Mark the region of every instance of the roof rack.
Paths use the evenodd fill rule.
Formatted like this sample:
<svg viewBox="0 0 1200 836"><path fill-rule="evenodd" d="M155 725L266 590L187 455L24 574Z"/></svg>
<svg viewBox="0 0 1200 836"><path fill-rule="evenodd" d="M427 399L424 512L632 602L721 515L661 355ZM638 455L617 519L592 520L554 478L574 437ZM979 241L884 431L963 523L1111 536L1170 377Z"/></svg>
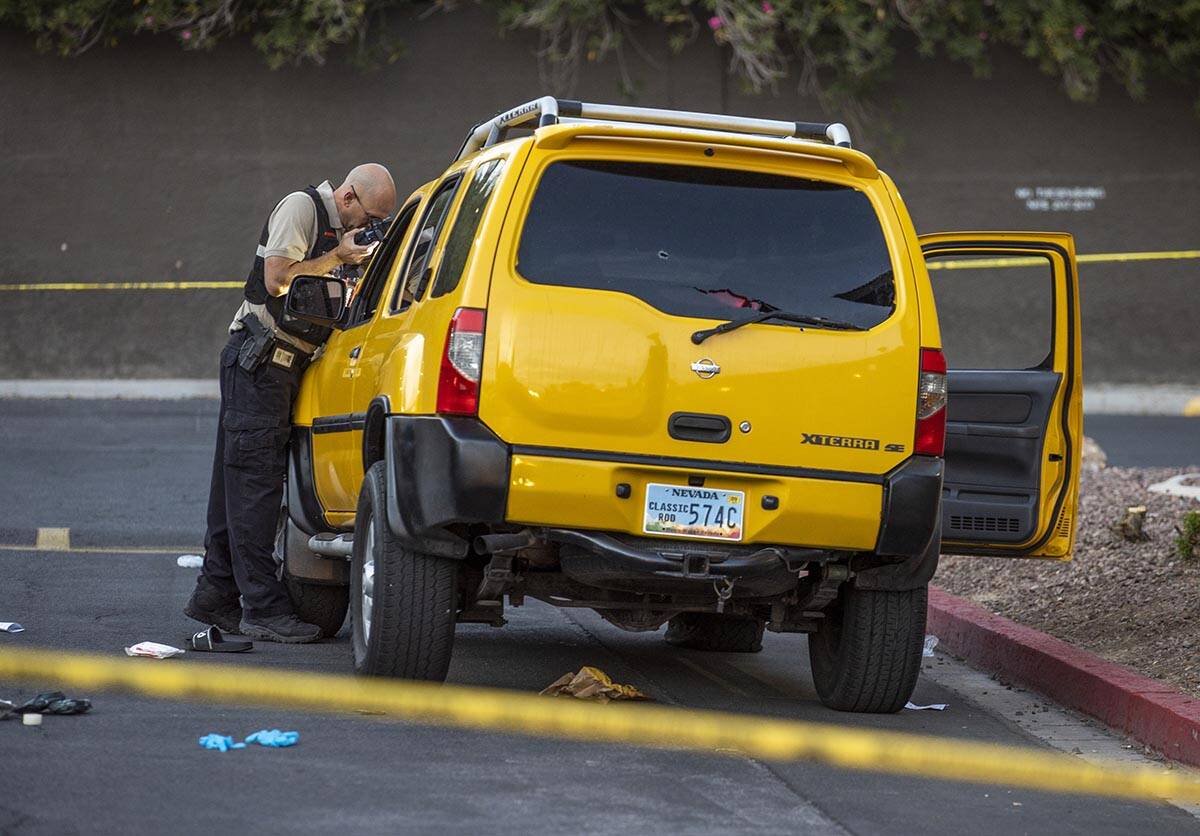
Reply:
<svg viewBox="0 0 1200 836"><path fill-rule="evenodd" d="M714 130L779 138L795 138L825 142L844 148L852 147L849 132L843 123L795 122L663 109L587 103L544 96L508 110L472 128L455 160L502 141L511 128L534 128L562 123L599 122L621 122Z"/></svg>

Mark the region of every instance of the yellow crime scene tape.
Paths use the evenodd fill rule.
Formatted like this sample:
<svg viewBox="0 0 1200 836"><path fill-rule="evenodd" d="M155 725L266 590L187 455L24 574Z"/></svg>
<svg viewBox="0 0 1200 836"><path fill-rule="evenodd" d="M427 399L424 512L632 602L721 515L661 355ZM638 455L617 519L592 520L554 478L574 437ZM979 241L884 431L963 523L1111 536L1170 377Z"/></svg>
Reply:
<svg viewBox="0 0 1200 836"><path fill-rule="evenodd" d="M1200 250L1177 251L1077 254L1076 259L1077 263L1117 263L1160 260L1200 259ZM934 270L1005 268L1044 265L1047 259L1039 256L1030 257L1002 257L986 259L960 259L928 262L927 269Z"/></svg>
<svg viewBox="0 0 1200 836"><path fill-rule="evenodd" d="M918 777L1005 784L1040 791L1102 795L1147 800L1166 799L1200 801L1200 780L1162 769L1093 765L1071 756L1018 747L709 711L629 703L600 704L474 687L197 663L162 664L53 651L0 648L0 681L14 679L94 690L121 690L163 699L227 703L339 713L372 712L407 721L484 731L566 739L590 743L615 743L757 758L772 761L809 761L836 767Z"/></svg>
<svg viewBox="0 0 1200 836"><path fill-rule="evenodd" d="M245 281L215 281L77 282L57 282L0 284L0 292L73 291L137 291L142 290L165 291L226 289L244 288ZM1163 260L1200 259L1200 250L1084 254L1077 256L1077 263L1112 263ZM1015 257L1011 258L977 259L962 259L930 262L927 266L929 270L1003 268L1039 265L1045 263L1042 257Z"/></svg>

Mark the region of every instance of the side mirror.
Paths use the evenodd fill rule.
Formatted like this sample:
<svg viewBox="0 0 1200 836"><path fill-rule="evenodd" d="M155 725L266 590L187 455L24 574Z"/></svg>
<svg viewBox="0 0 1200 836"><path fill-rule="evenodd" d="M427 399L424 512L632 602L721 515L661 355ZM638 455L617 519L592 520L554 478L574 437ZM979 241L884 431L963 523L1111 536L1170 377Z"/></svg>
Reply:
<svg viewBox="0 0 1200 836"><path fill-rule="evenodd" d="M320 325L333 326L339 322L346 308L346 285L339 279L318 276L305 275L294 278L287 294L285 309L286 313L297 318Z"/></svg>

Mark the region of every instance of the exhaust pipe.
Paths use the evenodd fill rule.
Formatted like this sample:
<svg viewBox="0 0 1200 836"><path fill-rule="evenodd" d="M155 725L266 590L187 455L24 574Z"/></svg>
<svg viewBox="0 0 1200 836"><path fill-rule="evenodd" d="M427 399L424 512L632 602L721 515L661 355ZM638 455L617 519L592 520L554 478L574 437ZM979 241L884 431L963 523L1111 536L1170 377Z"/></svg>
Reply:
<svg viewBox="0 0 1200 836"><path fill-rule="evenodd" d="M531 546L536 543L536 539L530 531L517 532L519 533L479 535L473 541L474 552L481 555L514 551Z"/></svg>

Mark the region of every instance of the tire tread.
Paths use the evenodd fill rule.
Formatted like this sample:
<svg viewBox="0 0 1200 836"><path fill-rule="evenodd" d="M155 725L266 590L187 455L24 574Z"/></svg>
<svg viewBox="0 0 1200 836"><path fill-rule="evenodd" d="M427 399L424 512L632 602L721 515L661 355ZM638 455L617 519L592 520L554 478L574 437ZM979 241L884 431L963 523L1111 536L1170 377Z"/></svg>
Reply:
<svg viewBox="0 0 1200 836"><path fill-rule="evenodd" d="M355 639L356 670L367 674L402 678L444 681L452 654L455 624L458 564L453 560L429 555L406 548L391 532L386 524L386 462L380 461L371 466L365 478L358 509L358 518L378 527L376 533L379 549L376 559L372 646L360 660L359 639ZM358 589L356 560L354 588Z"/></svg>
<svg viewBox="0 0 1200 836"><path fill-rule="evenodd" d="M837 710L866 713L894 713L904 707L913 692L920 670L926 618L927 587L904 591L851 589L843 591L840 606L827 614L827 618L841 618L841 633L836 652L830 649L827 638L819 634L810 635L809 646L814 680L822 702Z"/></svg>
<svg viewBox="0 0 1200 836"><path fill-rule="evenodd" d="M668 623L665 640L674 646L705 651L722 652L759 652L762 646L763 624L756 619L720 615L713 613L684 612L672 617Z"/></svg>
<svg viewBox="0 0 1200 836"><path fill-rule="evenodd" d="M333 637L339 632L346 619L350 596L349 586L315 584L306 582L285 573L284 580L289 596L298 618L302 621L318 626L321 630L323 638Z"/></svg>

